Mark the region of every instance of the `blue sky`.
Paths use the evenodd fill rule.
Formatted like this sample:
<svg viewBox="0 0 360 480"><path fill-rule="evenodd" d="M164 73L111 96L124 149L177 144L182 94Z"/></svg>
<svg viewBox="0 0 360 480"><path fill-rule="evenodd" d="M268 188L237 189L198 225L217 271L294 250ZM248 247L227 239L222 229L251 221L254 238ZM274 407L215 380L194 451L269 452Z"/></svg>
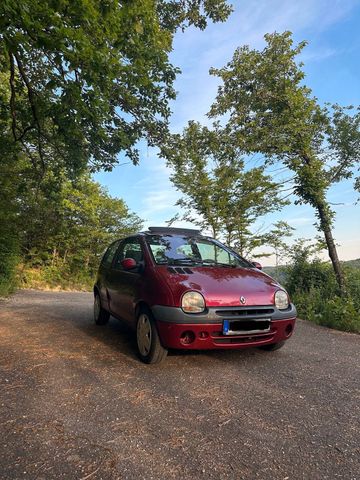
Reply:
<svg viewBox="0 0 360 480"><path fill-rule="evenodd" d="M306 82L320 102L338 103L344 105L360 105L360 0L303 0L299 2L292 0L234 0L234 12L225 24L211 24L205 32L192 29L176 35L171 59L172 63L180 67L182 71L175 84L178 96L172 107L171 129L180 132L189 119L208 122L205 115L216 94L218 79L208 76L209 67L223 67L231 58L236 47L247 43L254 48L260 48L264 45L263 36L267 32L291 30L295 41L307 40L309 44L303 52L302 59L305 64ZM94 178L108 188L111 195L123 198L130 208L145 220L145 226L162 225L180 210L173 205L180 196L169 180L170 171L163 160L158 158L155 150L142 146L140 163L137 167L128 163L117 167L110 173L101 172ZM340 258L344 260L360 257L360 214L359 205L355 205L357 197L352 188L352 182L344 182L331 188L328 198L336 212L334 231ZM275 220L284 219L295 228L294 238L301 237L314 238L318 231L314 228L315 216L311 207L290 205L275 215L270 215L260 220L257 226L268 229ZM274 258L261 259L264 265L274 264ZM127 160L119 157L119 163L123 164ZM185 226L185 221L177 224Z"/></svg>

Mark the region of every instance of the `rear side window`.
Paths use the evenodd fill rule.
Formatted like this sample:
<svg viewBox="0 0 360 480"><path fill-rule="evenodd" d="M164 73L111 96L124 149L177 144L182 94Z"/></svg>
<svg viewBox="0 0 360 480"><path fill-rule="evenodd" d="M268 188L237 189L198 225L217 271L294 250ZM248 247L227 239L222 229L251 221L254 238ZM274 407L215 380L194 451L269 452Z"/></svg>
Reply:
<svg viewBox="0 0 360 480"><path fill-rule="evenodd" d="M117 241L115 242L109 246L102 259L101 264L101 265L106 267L110 267L114 258L115 254L120 243L120 241Z"/></svg>

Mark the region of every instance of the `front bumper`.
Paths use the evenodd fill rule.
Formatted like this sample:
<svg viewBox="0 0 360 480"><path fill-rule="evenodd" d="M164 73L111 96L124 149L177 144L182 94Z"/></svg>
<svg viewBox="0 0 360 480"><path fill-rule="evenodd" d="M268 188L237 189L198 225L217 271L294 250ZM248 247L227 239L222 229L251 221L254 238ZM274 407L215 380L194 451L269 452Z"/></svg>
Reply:
<svg viewBox="0 0 360 480"><path fill-rule="evenodd" d="M238 307L212 307L202 314L185 314L179 307L153 306L152 311L156 321L160 338L164 347L178 349L238 349L259 346L276 343L286 340L292 335L296 319L296 310L292 303L286 311L277 310L274 306ZM247 321L263 319L270 319L270 327L262 332L244 332L240 334L230 335L223 335L223 322L230 319L232 321Z"/></svg>

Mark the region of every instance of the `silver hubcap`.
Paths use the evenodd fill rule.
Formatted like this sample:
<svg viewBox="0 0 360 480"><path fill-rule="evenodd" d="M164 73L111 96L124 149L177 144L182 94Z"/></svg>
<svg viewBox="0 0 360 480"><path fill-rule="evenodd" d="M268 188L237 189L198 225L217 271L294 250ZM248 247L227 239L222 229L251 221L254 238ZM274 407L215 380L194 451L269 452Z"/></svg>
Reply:
<svg viewBox="0 0 360 480"><path fill-rule="evenodd" d="M152 331L151 324L149 318L146 314L140 314L137 325L137 342L139 350L141 355L145 356L149 354L151 346L152 336Z"/></svg>
<svg viewBox="0 0 360 480"><path fill-rule="evenodd" d="M96 295L94 299L94 317L95 321L97 320L100 314L101 305L100 304L100 299L98 295Z"/></svg>

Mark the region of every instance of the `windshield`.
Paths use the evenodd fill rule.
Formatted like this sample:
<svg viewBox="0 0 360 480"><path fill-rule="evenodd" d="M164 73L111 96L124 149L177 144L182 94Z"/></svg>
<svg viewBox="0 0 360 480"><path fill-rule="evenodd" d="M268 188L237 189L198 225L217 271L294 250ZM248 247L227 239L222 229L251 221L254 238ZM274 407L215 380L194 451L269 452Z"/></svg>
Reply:
<svg viewBox="0 0 360 480"><path fill-rule="evenodd" d="M178 265L196 265L213 266L236 267L243 267L248 268L253 266L250 263L229 251L219 243L209 239L177 235L147 235L146 240L157 264Z"/></svg>

